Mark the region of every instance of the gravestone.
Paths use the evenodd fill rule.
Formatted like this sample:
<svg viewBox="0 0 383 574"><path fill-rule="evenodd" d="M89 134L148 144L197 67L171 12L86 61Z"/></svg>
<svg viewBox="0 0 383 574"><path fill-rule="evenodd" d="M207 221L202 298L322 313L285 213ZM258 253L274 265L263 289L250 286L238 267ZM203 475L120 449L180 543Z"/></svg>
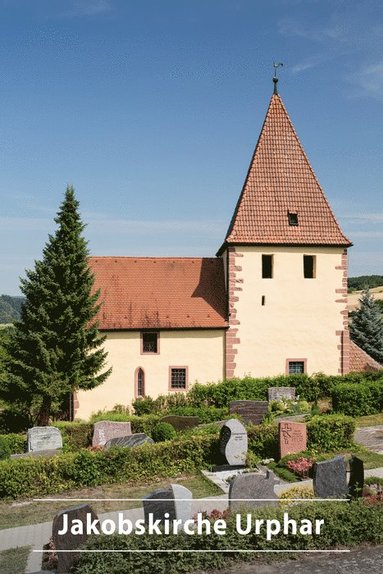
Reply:
<svg viewBox="0 0 383 574"><path fill-rule="evenodd" d="M144 433L136 433L128 436L120 437L113 438L106 442L104 448L105 450L109 450L112 447L120 447L129 448L136 447L140 446L144 444L154 444L154 441L148 436Z"/></svg>
<svg viewBox="0 0 383 574"><path fill-rule="evenodd" d="M350 461L350 478L348 487L349 489L349 493L352 498L357 498L362 496L363 489L364 483L364 464L362 460L357 457L353 455Z"/></svg>
<svg viewBox="0 0 383 574"><path fill-rule="evenodd" d="M27 438L28 447L27 445L28 452L33 452L51 450L60 449L63 445L61 433L58 428L54 427L47 426L43 427L35 427L28 429Z"/></svg>
<svg viewBox="0 0 383 574"><path fill-rule="evenodd" d="M199 425L199 416L191 416L171 415L167 415L161 419L161 422L165 422L171 424L177 431L190 428L193 428Z"/></svg>
<svg viewBox="0 0 383 574"><path fill-rule="evenodd" d="M92 446L103 446L110 440L114 438L120 437L124 437L132 434L131 429L131 422L100 421L94 424L94 429L93 433Z"/></svg>
<svg viewBox="0 0 383 574"><path fill-rule="evenodd" d="M296 400L296 391L295 387L269 387L268 390L268 398L269 402L275 401L286 400Z"/></svg>
<svg viewBox="0 0 383 574"><path fill-rule="evenodd" d="M300 423L292 421L281 421L279 424L279 439L280 457L282 458L288 454L290 454L305 451L307 447L307 427L305 423Z"/></svg>
<svg viewBox="0 0 383 574"><path fill-rule="evenodd" d="M192 492L181 485L173 484L168 487L169 488L156 490L143 499L143 504L145 523L148 523L149 518L149 514L153 514L153 520L163 520L167 517L169 520L178 519L184 522L192 517ZM169 516L165 517L166 512Z"/></svg>
<svg viewBox="0 0 383 574"><path fill-rule="evenodd" d="M232 466L245 466L248 447L248 438L246 429L241 422L236 419L229 419L220 430L220 453L225 456L227 463Z"/></svg>
<svg viewBox="0 0 383 574"><path fill-rule="evenodd" d="M232 511L236 511L241 508L250 508L268 505L278 505L278 498L274 490L274 486L279 483L275 476L271 471L267 471L266 475L259 473L246 473L236 476L231 483L229 491L229 506ZM273 499L271 500L260 500L262 499Z"/></svg>
<svg viewBox="0 0 383 574"><path fill-rule="evenodd" d="M260 424L268 410L268 402L266 401L238 400L236 401L231 401L229 405L229 410L230 414L237 414L241 416L246 423L256 424Z"/></svg>
<svg viewBox="0 0 383 574"><path fill-rule="evenodd" d="M68 573L74 561L80 557L80 552L75 552L78 548L86 543L88 536L86 532L86 520L88 513L92 520L97 519L97 515L88 504L83 504L60 511L54 518L52 528L52 537L56 550L75 550L72 552L57 553L58 560L57 573L62 574ZM72 534L70 530L71 526L73 520L80 520L83 525L82 529L84 533L76 534ZM57 533L63 529L64 519L64 515L67 515L68 521L68 531L64 534Z"/></svg>
<svg viewBox="0 0 383 574"><path fill-rule="evenodd" d="M348 487L346 477L346 464L344 459L341 455L321 462L314 463L313 470L313 481L314 493L316 498L346 498L348 494Z"/></svg>

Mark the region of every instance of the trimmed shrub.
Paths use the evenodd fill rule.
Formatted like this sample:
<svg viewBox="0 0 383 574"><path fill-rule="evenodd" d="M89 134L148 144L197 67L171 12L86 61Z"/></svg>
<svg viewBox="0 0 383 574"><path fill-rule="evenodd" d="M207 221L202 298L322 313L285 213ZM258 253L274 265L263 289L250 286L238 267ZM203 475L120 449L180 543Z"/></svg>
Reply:
<svg viewBox="0 0 383 574"><path fill-rule="evenodd" d="M340 383L334 386L331 393L333 409L337 412L352 416L361 416L375 414L383 411L383 381L367 381L359 384L351 383Z"/></svg>
<svg viewBox="0 0 383 574"><path fill-rule="evenodd" d="M144 397L136 399L132 403L133 408L136 416L141 416L146 414L150 414L154 413L156 409L155 406L155 402L153 398L149 397Z"/></svg>
<svg viewBox="0 0 383 574"><path fill-rule="evenodd" d="M331 414L329 415L318 415L313 417L307 424L307 429L308 449L315 450L322 452L329 452L343 449L353 445L353 436L355 429L355 421L350 417L342 415Z"/></svg>
<svg viewBox="0 0 383 574"><path fill-rule="evenodd" d="M56 422L52 424L59 429L62 435L63 441L63 448L65 452L76 452L82 448L85 448L91 445L93 432L93 424L89 423L71 422Z"/></svg>
<svg viewBox="0 0 383 574"><path fill-rule="evenodd" d="M0 436L0 460L8 458L11 454L24 453L27 449L27 442L26 435L20 434L5 434Z"/></svg>
<svg viewBox="0 0 383 574"><path fill-rule="evenodd" d="M103 535L91 537L86 545L87 550L125 550L125 553L83 553L78 563L74 568L74 572L80 574L121 574L150 574L154 571L161 573L208 571L223 571L234 561L238 563L238 571L241 571L241 562L245 561L244 554L235 550L317 550L343 547L347 548L364 543L379 544L383 543L383 531L381 527L383 516L383 504L379 502L368 506L362 499L345 504L338 502L323 504L314 501L294 506L288 508L289 518L296 520L299 525L303 519L310 520L314 525L316 520L324 520L320 535L308 536L300 533L292 534L290 528L287 534L283 534L283 527L280 533L267 540L265 528L261 528L259 535L253 528L248 535L240 535L235 526L235 516L226 517L227 530L224 536L215 534L213 530L210 535L189 535L183 534L162 536L145 533L144 535ZM283 515L287 508L265 507L257 510L256 518L267 520L277 519L283 524ZM222 550L222 552L165 552L164 550L184 550ZM152 554L143 552L130 553L126 550L161 550L161 553ZM258 556L252 554L253 559Z"/></svg>
<svg viewBox="0 0 383 574"><path fill-rule="evenodd" d="M168 441L173 439L177 436L177 432L173 426L169 423L165 422L159 422L154 428L152 432L152 437L155 442L159 442Z"/></svg>
<svg viewBox="0 0 383 574"><path fill-rule="evenodd" d="M66 453L49 458L41 457L0 461L0 498L32 497L58 493L73 488L125 482L136 484L150 480L154 477L173 477L186 472L190 472L216 464L219 459L218 441L216 436L196 436L174 441L142 446L132 449L111 449L107 451L95 451L82 450L76 453Z"/></svg>

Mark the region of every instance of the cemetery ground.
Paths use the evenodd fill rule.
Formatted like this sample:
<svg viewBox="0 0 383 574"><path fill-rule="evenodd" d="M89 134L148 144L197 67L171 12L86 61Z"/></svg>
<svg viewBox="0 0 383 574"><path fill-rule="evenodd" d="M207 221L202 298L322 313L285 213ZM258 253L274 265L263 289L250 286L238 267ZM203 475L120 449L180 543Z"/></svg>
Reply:
<svg viewBox="0 0 383 574"><path fill-rule="evenodd" d="M156 572L170 574L181 572L229 572L232 561L244 560L242 572L249 572L244 555L231 554L234 548L328 549L383 544L383 380L366 378L364 382L325 377L320 382L298 377L279 380L269 389L270 381L246 380L198 387L189 395L161 399L159 409L153 400L139 401L134 415L120 407L111 413L100 413L87 423L54 423L49 427L33 427L27 434L0 434L0 478L0 539L3 533L0 572L10 574L39 571L41 555L29 553L26 569L12 558L12 544L42 548L52 534L55 549L70 549L71 554L58 554L56 559L48 563L48 569L67 573L73 564L74 573L151 574L155 564ZM209 520L227 520L227 537L214 537L109 535L101 528L104 521L116 521L122 510L126 520L142 519L147 527L151 517L163 521L167 515L188 522L200 512L218 510L208 515ZM270 540L263 532L240 537L235 531L235 516L242 498L249 499L248 509L254 517L281 519L286 511L297 521L307 516L325 518L329 528L323 537L273 535ZM100 525L100 535L79 537L70 532L59 537L66 517L85 523L86 499ZM126 554L74 554L82 543L89 549L126 549ZM228 554L182 555L182 549L213 548L217 545ZM179 554L131 555L131 549L175 549ZM267 570L269 558L250 555L260 574L279 570ZM283 500L286 496L296 498L322 498L325 504L309 501L294 503ZM17 560L24 560L28 550L23 547ZM189 502L180 506L181 492ZM329 502L330 498L341 498L345 503ZM230 477L224 485L220 472ZM210 481L200 473L209 470ZM278 383L290 383L290 387L277 387ZM296 564L309 564L305 557ZM118 498L139 500L105 501ZM284 565L286 555L278 555ZM292 494L283 494L292 487Z"/></svg>

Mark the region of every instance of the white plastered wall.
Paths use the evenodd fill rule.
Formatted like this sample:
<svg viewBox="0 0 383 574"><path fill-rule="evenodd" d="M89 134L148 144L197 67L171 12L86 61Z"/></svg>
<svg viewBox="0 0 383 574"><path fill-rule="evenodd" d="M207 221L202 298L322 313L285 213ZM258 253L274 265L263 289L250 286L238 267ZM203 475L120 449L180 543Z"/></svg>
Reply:
<svg viewBox="0 0 383 574"><path fill-rule="evenodd" d="M91 391L78 391L79 408L76 413L76 418L87 419L94 412L105 409L110 411L116 404L129 405L135 397L135 372L140 366L145 372L145 394L154 398L160 394L167 394L169 382L169 367L187 367L189 388L196 381L201 383L221 381L224 375L224 330L181 330L179 331L161 331L159 339L159 354L141 354L141 346L140 331L120 331L108 332L104 347L108 354L108 365L113 367L112 374L103 384Z"/></svg>
<svg viewBox="0 0 383 574"><path fill-rule="evenodd" d="M234 292L238 300L235 304L239 323L237 336L241 341L235 347L238 351L235 357L235 375L241 377L248 373L254 376L271 376L285 373L287 359L307 359L307 373L323 372L329 374L338 374L341 356L339 331L343 330L344 317L340 312L348 307L345 302L335 302L345 296L335 291L343 288L342 248L258 247L236 247L236 253L244 256L236 258L236 264L243 268L236 272L236 286L243 290ZM303 273L303 255L314 255L316 259L316 277L312 279L305 279ZM262 279L262 254L273 254L273 279ZM265 306L261 305L263 295L265 299Z"/></svg>

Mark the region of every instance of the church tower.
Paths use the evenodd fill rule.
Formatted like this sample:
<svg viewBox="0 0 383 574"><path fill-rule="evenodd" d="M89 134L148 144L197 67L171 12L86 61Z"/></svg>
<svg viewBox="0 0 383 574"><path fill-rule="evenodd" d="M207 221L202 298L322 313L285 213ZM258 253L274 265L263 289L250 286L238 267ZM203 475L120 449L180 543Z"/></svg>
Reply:
<svg viewBox="0 0 383 574"><path fill-rule="evenodd" d="M228 329L225 342L226 352L225 376L272 376L278 374L323 372L327 374L347 373L349 369L349 340L347 308L347 248L352 245L342 232L300 142L277 89L277 79L274 78L274 91L247 175L224 242L217 254L224 259L228 300Z"/></svg>

